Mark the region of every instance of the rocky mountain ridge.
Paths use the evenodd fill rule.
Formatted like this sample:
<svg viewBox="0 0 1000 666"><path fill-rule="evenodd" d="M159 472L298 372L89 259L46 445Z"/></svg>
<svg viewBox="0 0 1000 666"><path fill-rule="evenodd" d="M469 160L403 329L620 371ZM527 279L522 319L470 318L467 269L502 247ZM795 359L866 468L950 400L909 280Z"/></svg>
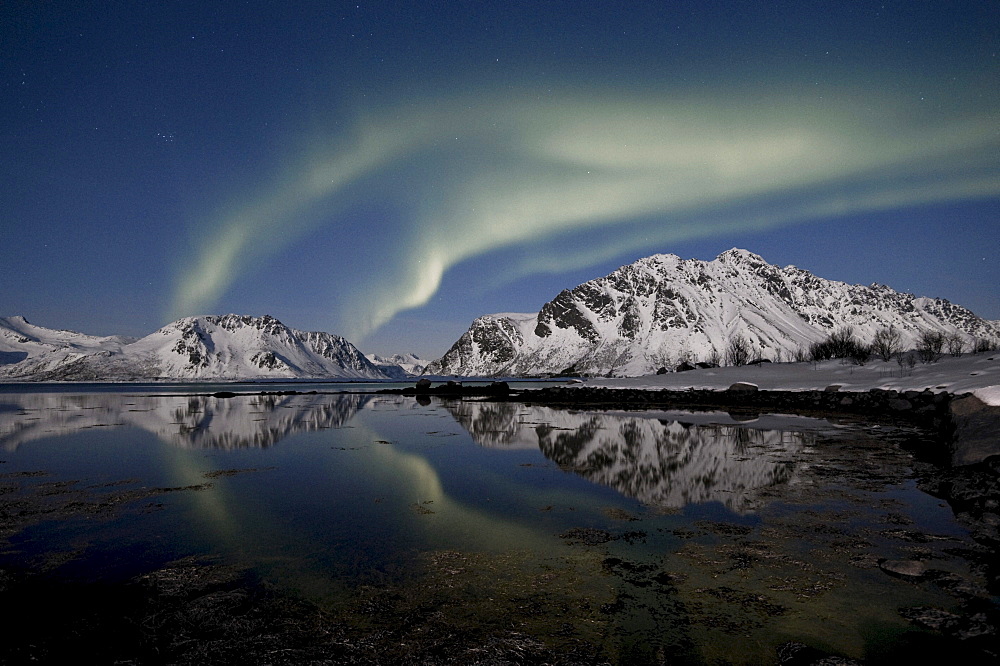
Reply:
<svg viewBox="0 0 1000 666"><path fill-rule="evenodd" d="M957 333L967 339L1000 336L1000 326L944 299L916 297L879 284L865 286L827 280L795 266L781 268L748 251L734 248L709 261L685 260L667 253L646 257L602 277L561 292L534 314L496 314L479 317L443 357L427 366L428 374L471 376L513 376L564 373L621 376L643 375L688 362L724 357L729 340L740 334L749 342L751 358L791 359L797 351L821 340L840 327L850 326L862 341L870 342L878 330L891 327L899 333L903 347L912 347L923 330Z"/></svg>
<svg viewBox="0 0 1000 666"><path fill-rule="evenodd" d="M20 381L128 381L162 379L196 380L279 379L387 379L385 375L348 341L340 336L323 332L305 332L290 328L271 316L254 317L231 314L182 318L138 340L118 336L98 337L34 326L22 317L0 318L0 379Z"/></svg>

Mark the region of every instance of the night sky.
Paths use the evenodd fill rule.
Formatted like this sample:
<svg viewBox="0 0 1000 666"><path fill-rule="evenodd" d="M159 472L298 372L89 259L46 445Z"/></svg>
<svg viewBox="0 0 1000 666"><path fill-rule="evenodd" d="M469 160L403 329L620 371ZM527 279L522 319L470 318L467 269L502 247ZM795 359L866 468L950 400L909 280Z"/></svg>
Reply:
<svg viewBox="0 0 1000 666"><path fill-rule="evenodd" d="M979 1L569 2L52 2L8 0L0 4L0 277L0 316L23 315L35 324L96 334L144 335L181 316L229 313L276 316L291 327L344 334L365 352L405 352L436 358L482 313L535 311L560 291L654 252L708 260L734 245L828 278L947 298L989 319L1000 318L1000 2Z"/></svg>

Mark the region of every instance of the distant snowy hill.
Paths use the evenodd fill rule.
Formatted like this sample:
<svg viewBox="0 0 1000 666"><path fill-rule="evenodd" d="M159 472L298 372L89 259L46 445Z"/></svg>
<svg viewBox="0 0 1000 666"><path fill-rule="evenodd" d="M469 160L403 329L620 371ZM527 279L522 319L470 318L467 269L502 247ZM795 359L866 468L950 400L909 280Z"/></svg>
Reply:
<svg viewBox="0 0 1000 666"><path fill-rule="evenodd" d="M329 333L297 331L270 316L254 317L231 315L188 317L174 322L139 340L117 337L103 338L33 326L22 317L0 318L0 379L31 381L113 381L148 379L217 379L221 380L283 378L382 379L388 378L346 339Z"/></svg>
<svg viewBox="0 0 1000 666"><path fill-rule="evenodd" d="M899 331L905 347L912 347L921 331L957 332L968 338L1000 336L1000 326L944 299L923 298L901 293L882 285L861 286L823 279L797 267L774 267L752 252L733 248L711 261L683 260L674 255L656 255L638 260L607 275L562 292L535 314L496 314L479 317L443 357L426 367L427 374L478 376L512 376L567 372L596 375L637 376L676 366L680 361L704 361L717 354L723 357L730 338L740 333L750 342L752 356L789 359L798 349L823 339L841 326L851 326L862 341L869 342L878 330L892 326Z"/></svg>
<svg viewBox="0 0 1000 666"><path fill-rule="evenodd" d="M397 354L387 357L372 354L366 355L367 359L377 367L384 374L392 378L402 380L422 374L429 361L420 358L410 352L409 354Z"/></svg>

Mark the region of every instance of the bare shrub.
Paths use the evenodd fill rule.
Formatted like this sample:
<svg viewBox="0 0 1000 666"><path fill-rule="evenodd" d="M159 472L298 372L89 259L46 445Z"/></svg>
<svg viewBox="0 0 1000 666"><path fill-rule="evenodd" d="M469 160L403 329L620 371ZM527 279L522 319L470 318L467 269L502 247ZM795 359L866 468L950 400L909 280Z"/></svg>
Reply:
<svg viewBox="0 0 1000 666"><path fill-rule="evenodd" d="M810 344L808 352L809 360L816 362L832 358L832 351L827 341L822 341L820 342L815 342Z"/></svg>
<svg viewBox="0 0 1000 666"><path fill-rule="evenodd" d="M945 343L945 335L937 331L923 331L920 335L917 342L916 351L919 359L923 364L937 362L942 356Z"/></svg>
<svg viewBox="0 0 1000 666"><path fill-rule="evenodd" d="M916 359L913 353L904 352L901 350L896 353L896 361L900 369L900 377L905 376L907 369L912 376L912 370L916 363Z"/></svg>
<svg viewBox="0 0 1000 666"><path fill-rule="evenodd" d="M855 365L865 365L870 359L872 354L870 346L859 342L854 346L853 346L847 356Z"/></svg>
<svg viewBox="0 0 1000 666"><path fill-rule="evenodd" d="M711 351L706 358L706 362L715 367L720 366L722 361L721 354L718 349L713 346Z"/></svg>
<svg viewBox="0 0 1000 666"><path fill-rule="evenodd" d="M893 357L901 351L901 335L894 327L880 329L875 335L871 347L873 353L885 362L889 362Z"/></svg>
<svg viewBox="0 0 1000 666"><path fill-rule="evenodd" d="M863 364L869 360L871 355L870 349L856 338L852 327L847 326L839 329L830 334L825 340L811 344L809 350L810 360L816 362L833 358L848 358L859 364Z"/></svg>
<svg viewBox="0 0 1000 666"><path fill-rule="evenodd" d="M732 366L742 366L747 364L750 359L750 343L743 335L738 333L732 337L729 341L726 352L726 364Z"/></svg>
<svg viewBox="0 0 1000 666"><path fill-rule="evenodd" d="M960 357L964 351L965 347L965 340L958 332L953 332L946 336L946 345L949 354L954 357Z"/></svg>

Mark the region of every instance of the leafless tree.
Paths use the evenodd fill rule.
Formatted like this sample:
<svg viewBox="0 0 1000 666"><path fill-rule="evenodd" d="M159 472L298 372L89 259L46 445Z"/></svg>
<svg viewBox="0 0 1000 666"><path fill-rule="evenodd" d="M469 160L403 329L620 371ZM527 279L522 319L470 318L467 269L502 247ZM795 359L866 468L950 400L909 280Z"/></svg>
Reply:
<svg viewBox="0 0 1000 666"><path fill-rule="evenodd" d="M953 332L946 336L946 343L948 352L951 356L960 357L964 351L965 347L965 340L958 332Z"/></svg>
<svg viewBox="0 0 1000 666"><path fill-rule="evenodd" d="M745 366L750 359L750 343L742 334L738 333L729 340L726 352L726 364L730 366Z"/></svg>
<svg viewBox="0 0 1000 666"><path fill-rule="evenodd" d="M713 346L706 359L706 362L714 366L720 366L722 361L721 354L718 349Z"/></svg>
<svg viewBox="0 0 1000 666"><path fill-rule="evenodd" d="M894 327L890 326L889 328L883 328L876 332L871 346L873 352L885 362L890 361L901 349L901 335Z"/></svg>
<svg viewBox="0 0 1000 666"><path fill-rule="evenodd" d="M872 353L871 347L859 342L852 346L847 356L854 364L862 366L866 364L870 360Z"/></svg>
<svg viewBox="0 0 1000 666"><path fill-rule="evenodd" d="M936 331L923 331L918 338L916 349L919 360L923 363L928 363L937 362L942 356L945 343L945 337L943 333Z"/></svg>

